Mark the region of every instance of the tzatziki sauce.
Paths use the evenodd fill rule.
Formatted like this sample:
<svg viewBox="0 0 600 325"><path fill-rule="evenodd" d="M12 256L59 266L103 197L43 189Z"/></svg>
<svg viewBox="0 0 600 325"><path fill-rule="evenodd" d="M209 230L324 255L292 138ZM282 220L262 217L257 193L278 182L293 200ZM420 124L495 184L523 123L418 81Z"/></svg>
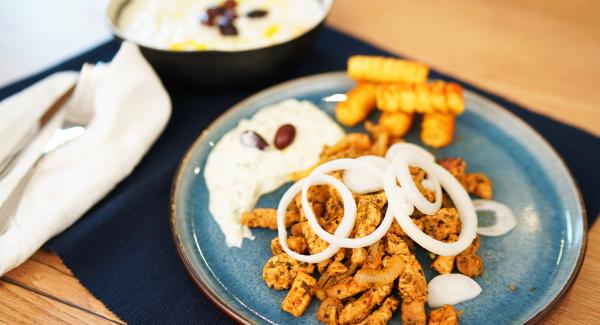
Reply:
<svg viewBox="0 0 600 325"><path fill-rule="evenodd" d="M223 4L224 0L132 0L125 5L119 16L117 26L126 38L143 45L155 48L182 51L197 51L208 50L235 51L253 49L284 42L302 34L319 23L323 18L326 12L326 4L318 0L237 0L235 11L235 19L232 23L236 30L236 35L223 35L217 26L216 20L213 27L202 23L202 18L208 8L213 8ZM253 18L251 13L258 10L265 12L265 16L258 18Z"/></svg>
<svg viewBox="0 0 600 325"><path fill-rule="evenodd" d="M333 145L344 136L344 130L324 112L308 101L299 101L291 99L262 109L249 119L241 120L235 128L226 133L214 147L208 157L204 171L204 176L209 193L209 211L225 235L227 246L241 247L244 238L254 239L249 228L240 223L242 213L253 209L261 195L273 191L290 180L290 175L295 172L307 169L317 163L324 145ZM286 148L278 151L273 145L273 139L279 127L285 124L292 124L296 130L295 140ZM253 131L262 136L270 145L263 150L242 144L240 137L246 131Z"/></svg>

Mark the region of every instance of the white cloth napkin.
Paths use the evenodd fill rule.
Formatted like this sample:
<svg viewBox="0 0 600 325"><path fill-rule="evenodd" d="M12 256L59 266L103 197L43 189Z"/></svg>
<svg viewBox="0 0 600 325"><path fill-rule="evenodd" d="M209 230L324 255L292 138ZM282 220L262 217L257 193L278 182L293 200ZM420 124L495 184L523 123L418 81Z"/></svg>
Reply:
<svg viewBox="0 0 600 325"><path fill-rule="evenodd" d="M50 153L40 161L24 193L18 209L12 217L5 233L0 236L0 275L21 264L50 238L58 234L72 224L131 172L161 133L170 117L171 109L170 99L157 76L135 45L125 42L111 63L95 72L93 97L90 102L61 114L93 115L83 135ZM26 120L32 123L67 89L76 82L77 74L72 72L61 72L48 77L29 88L5 100L0 103L0 132ZM16 183L16 178L27 170L26 166L35 160L34 152L41 149L54 131L38 136L8 176L0 182L0 200L6 197ZM6 134L1 133L0 142L10 141ZM58 128L62 122L57 118L53 128Z"/></svg>

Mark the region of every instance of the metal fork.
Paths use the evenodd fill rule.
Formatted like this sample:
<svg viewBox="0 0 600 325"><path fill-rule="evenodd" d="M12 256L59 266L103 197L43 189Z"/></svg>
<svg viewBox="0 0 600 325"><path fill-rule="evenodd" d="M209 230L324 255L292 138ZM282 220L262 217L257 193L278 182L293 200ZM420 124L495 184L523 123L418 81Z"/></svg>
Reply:
<svg viewBox="0 0 600 325"><path fill-rule="evenodd" d="M80 116L74 116L73 119L68 113L62 123L61 127L55 131L29 169L19 180L0 207L0 235L6 231L10 218L16 213L23 194L37 166L43 157L65 144L79 137L85 132L88 121ZM68 90L65 94L70 97L63 106L57 109L68 111L70 108L79 107L86 105L91 105L93 96L94 86L92 75L94 66L90 64L85 64L82 69L79 76L75 87ZM57 114L52 118L61 118L65 115ZM59 99L55 105L61 100Z"/></svg>

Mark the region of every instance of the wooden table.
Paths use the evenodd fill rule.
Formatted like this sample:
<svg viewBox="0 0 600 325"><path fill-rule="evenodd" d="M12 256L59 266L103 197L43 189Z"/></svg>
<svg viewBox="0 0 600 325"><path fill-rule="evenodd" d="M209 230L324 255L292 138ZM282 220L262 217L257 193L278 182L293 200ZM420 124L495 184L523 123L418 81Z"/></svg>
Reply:
<svg viewBox="0 0 600 325"><path fill-rule="evenodd" d="M381 0L377 1L338 0L329 19L329 25L371 42L383 48L421 60L436 68L509 98L533 110L600 135L600 1L515 0L490 2L429 0L417 1ZM119 319L89 293L54 254L40 250L24 264L0 278L0 323L123 323ZM577 323L597 324L600 320L600 227L599 222L590 229L587 255L581 271L574 285L545 320L549 324Z"/></svg>

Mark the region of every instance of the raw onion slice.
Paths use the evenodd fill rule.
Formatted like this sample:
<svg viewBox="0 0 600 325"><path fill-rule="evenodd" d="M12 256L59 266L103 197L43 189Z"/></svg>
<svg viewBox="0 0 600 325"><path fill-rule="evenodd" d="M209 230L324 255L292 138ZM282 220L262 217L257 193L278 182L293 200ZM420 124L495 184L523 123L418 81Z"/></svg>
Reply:
<svg viewBox="0 0 600 325"><path fill-rule="evenodd" d="M422 232L414 223L405 210L400 208L395 198L390 199L388 194L388 210L392 210L399 224L408 236L424 248L433 253L444 256L453 256L457 255L468 247L476 236L477 224L477 217L471 200L467 192L457 180L447 170L431 161L424 160L420 162L425 168L427 172L432 174L439 181L441 186L445 189L458 211L462 226L457 242L447 243L435 239ZM387 179L383 181L386 193L394 193L395 184ZM391 172L388 170L395 167L392 164L386 172L387 176Z"/></svg>
<svg viewBox="0 0 600 325"><path fill-rule="evenodd" d="M406 150L411 151L431 161L435 161L435 156L425 149L417 145L411 143L405 142L397 143L389 147L386 153L385 158L392 162L396 155L400 153L401 151Z"/></svg>
<svg viewBox="0 0 600 325"><path fill-rule="evenodd" d="M378 285L382 285L390 283L394 281L402 272L404 268L405 264L404 260L398 255L393 255L388 261L387 266L380 270L376 270L372 269L364 268L360 270L355 274L354 279L356 282L362 285L369 285L373 284Z"/></svg>
<svg viewBox="0 0 600 325"><path fill-rule="evenodd" d="M442 191L440 185L431 169L431 166L438 166L433 162L412 151L401 149L395 156L390 168L394 170L394 174L397 178L409 201L418 209L425 214L431 215L436 213L440 209L442 202ZM423 196L417 187L410 173L409 165L412 166L416 166L422 169L433 178L433 184L431 184L435 189L435 200L433 203Z"/></svg>
<svg viewBox="0 0 600 325"><path fill-rule="evenodd" d="M453 305L470 300L478 296L482 290L481 286L471 278L461 274L445 274L437 276L430 281L428 285L428 305L432 308L440 307L446 304Z"/></svg>
<svg viewBox="0 0 600 325"><path fill-rule="evenodd" d="M354 169L349 169L344 172L344 182L352 192L360 194L375 192L382 190L383 186L381 178L375 177L362 169L352 168ZM383 173L388 165L388 161L382 157L371 155L357 157L356 159L370 164L374 167L378 169Z"/></svg>
<svg viewBox="0 0 600 325"><path fill-rule="evenodd" d="M411 215L414 211L414 205L410 202L409 202L403 189L396 184L396 178L394 174L394 169L390 166L385 172L383 182L384 184L384 188L388 202L388 206L390 206L394 209L400 209L406 213L407 215Z"/></svg>
<svg viewBox="0 0 600 325"><path fill-rule="evenodd" d="M333 235L324 230L319 224L308 200L307 196L308 188L315 183L316 178L330 172L338 170L344 170L359 169L363 170L377 178L382 179L382 174L380 170L368 163L359 160L346 158L334 160L325 163L316 168L307 178L302 187L302 207L305 213L306 218L311 227L320 238L330 244L346 248L359 248L369 246L383 237L390 228L394 218L393 214L388 210L380 224L374 231L365 237L353 238L346 238L349 236L343 236Z"/></svg>
<svg viewBox="0 0 600 325"><path fill-rule="evenodd" d="M423 187L433 191L437 190L436 189L436 182L430 179L430 175L428 175L428 177L423 180L421 184L422 184Z"/></svg>
<svg viewBox="0 0 600 325"><path fill-rule="evenodd" d="M494 212L495 216L495 222L493 225L477 228L477 233L486 236L500 236L506 234L516 226L516 219L511 209L507 206L499 202L491 200L472 200L476 211L487 211Z"/></svg>
<svg viewBox="0 0 600 325"><path fill-rule="evenodd" d="M303 186L306 182L305 178L292 185L283 195L279 203L277 213L277 217L278 235L282 249L291 257L299 261L309 263L319 263L326 260L334 255L339 251L340 247L335 245L330 245L324 250L316 254L310 255L300 254L291 250L287 244L287 231L285 227L285 216L287 208L296 195L302 191ZM351 193L343 183L334 177L327 175L319 175L314 178L314 184L319 184L326 183L335 187L339 192L342 198L344 206L344 214L342 219L335 232L335 236L345 237L349 236L354 226L356 215L356 205Z"/></svg>
<svg viewBox="0 0 600 325"><path fill-rule="evenodd" d="M388 161L393 161L394 157L399 154L404 150L411 151L419 155L428 160L435 161L435 156L425 149L417 145L411 143L405 142L394 144L389 148L385 156ZM428 174L426 178L423 180L422 185L426 188L435 191L436 187L436 180L431 179L431 175Z"/></svg>

